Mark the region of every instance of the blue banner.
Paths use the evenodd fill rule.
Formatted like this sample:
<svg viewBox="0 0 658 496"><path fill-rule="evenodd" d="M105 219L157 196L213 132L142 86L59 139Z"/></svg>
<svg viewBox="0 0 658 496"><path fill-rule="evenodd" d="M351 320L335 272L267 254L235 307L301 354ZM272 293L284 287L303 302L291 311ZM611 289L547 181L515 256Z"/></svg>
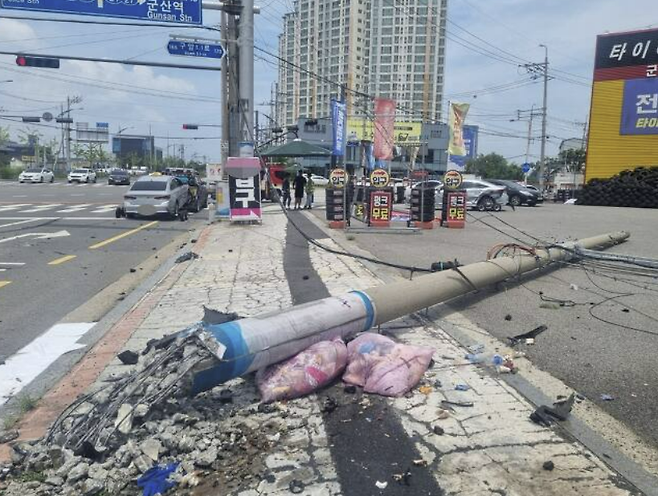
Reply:
<svg viewBox="0 0 658 496"><path fill-rule="evenodd" d="M346 107L345 103L339 102L333 99L331 102L332 121L333 135L333 144L332 155L337 156L343 156L345 149L346 123Z"/></svg>
<svg viewBox="0 0 658 496"><path fill-rule="evenodd" d="M622 112L620 131L620 135L654 135L658 134L658 79L643 78L625 81L624 88Z"/></svg>
<svg viewBox="0 0 658 496"><path fill-rule="evenodd" d="M464 125L462 131L466 154L462 156L450 156L450 162L459 167L460 170L465 168L466 163L469 159L476 158L477 154L478 136L478 126L474 126Z"/></svg>
<svg viewBox="0 0 658 496"><path fill-rule="evenodd" d="M0 5L5 9L11 9L97 16L126 18L159 22L165 22L181 24L202 24L202 0L35 0L0 0Z"/></svg>

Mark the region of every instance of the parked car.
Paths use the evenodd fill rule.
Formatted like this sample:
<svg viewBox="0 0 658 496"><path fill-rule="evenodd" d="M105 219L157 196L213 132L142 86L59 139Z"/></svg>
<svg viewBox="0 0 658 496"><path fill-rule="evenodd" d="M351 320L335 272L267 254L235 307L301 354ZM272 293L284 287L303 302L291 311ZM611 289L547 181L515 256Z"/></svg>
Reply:
<svg viewBox="0 0 658 496"><path fill-rule="evenodd" d="M313 175L312 173L311 178L313 182L316 186L326 186L329 184L329 180L326 178L322 176L314 174Z"/></svg>
<svg viewBox="0 0 658 496"><path fill-rule="evenodd" d="M505 187L482 180L476 180L470 179L463 181L460 189L465 190L467 194L466 204L468 208L474 208L482 211L487 210L499 210L508 202L508 198ZM443 182L438 180L430 180L414 184L412 188L419 188L425 185L429 188L434 188L436 192L435 203L437 210L442 207L444 188ZM409 189L409 198L411 192Z"/></svg>
<svg viewBox="0 0 658 496"><path fill-rule="evenodd" d="M510 180L504 180L490 179L489 182L505 187L509 200L509 205L514 207L522 205L534 206L538 201L538 193L529 189L523 185L522 185Z"/></svg>
<svg viewBox="0 0 658 496"><path fill-rule="evenodd" d="M50 182L50 183L54 182L54 174L51 170L44 168L28 168L19 174L19 183L28 182L37 183Z"/></svg>
<svg viewBox="0 0 658 496"><path fill-rule="evenodd" d="M96 174L92 169L84 168L79 169L75 169L70 172L67 179L69 183L76 182L80 183L84 182L87 183L91 182L95 183L97 179Z"/></svg>
<svg viewBox="0 0 658 496"><path fill-rule="evenodd" d="M537 193L537 201L538 203L542 203L544 200L543 194L541 192L536 186L532 185L525 185L526 188Z"/></svg>
<svg viewBox="0 0 658 496"><path fill-rule="evenodd" d="M121 169L114 169L109 172L108 179L108 185L130 185L130 176L127 170Z"/></svg>
<svg viewBox="0 0 658 496"><path fill-rule="evenodd" d="M123 207L126 217L132 218L137 215L148 216L159 214L166 214L176 218L179 214L180 209L186 205L189 197L188 186L175 177L162 175L160 176L143 176L138 178L124 196Z"/></svg>

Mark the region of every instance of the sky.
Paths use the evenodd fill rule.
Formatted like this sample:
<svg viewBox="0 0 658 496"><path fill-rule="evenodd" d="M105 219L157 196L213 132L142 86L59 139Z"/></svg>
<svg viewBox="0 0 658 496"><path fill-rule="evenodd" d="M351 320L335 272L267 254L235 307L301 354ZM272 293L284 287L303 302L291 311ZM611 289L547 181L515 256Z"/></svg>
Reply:
<svg viewBox="0 0 658 496"><path fill-rule="evenodd" d="M541 3L534 0L449 0L444 101L469 102L472 107L465 123L480 125L479 153L496 152L517 163L525 161L528 121L516 119L518 110L541 109L543 89L541 79L532 79L522 64L543 62L545 44L548 48L551 78L548 93L548 155L556 154L561 140L581 136L588 116L596 34L647 28L658 19L647 14L655 12L655 0L547 0ZM171 154L185 146L185 158L217 162L220 157L220 128L208 127L194 131L181 129L184 123L218 125L221 121L219 72L62 60L60 70L17 67L14 55L0 55L0 126L9 127L14 140L27 130L40 132L45 139L61 136L59 129L43 122L41 126L12 122L10 115L40 116L44 111L56 115L68 96L82 97L72 113L75 122L108 122L112 133L156 135L156 146ZM100 25L96 22L130 22L119 19L32 13L0 8L0 51L15 53L20 52L218 66L216 62L168 55L166 46L171 34L217 40L222 35L216 31L178 27ZM292 9L292 0L261 0L261 14L256 16L255 45L275 53L282 15ZM271 86L276 77L276 60L257 50L255 64L255 98L258 111L270 115ZM540 117L535 119L529 159L533 161L539 156ZM204 11L204 26L218 26L218 11ZM55 22L74 18L91 24ZM26 20L25 16L47 18L45 22Z"/></svg>

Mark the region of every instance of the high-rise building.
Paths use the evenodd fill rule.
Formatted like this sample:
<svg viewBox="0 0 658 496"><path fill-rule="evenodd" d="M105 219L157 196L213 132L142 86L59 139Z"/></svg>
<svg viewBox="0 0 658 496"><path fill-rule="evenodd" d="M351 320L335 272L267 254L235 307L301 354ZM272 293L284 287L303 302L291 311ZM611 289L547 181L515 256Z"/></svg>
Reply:
<svg viewBox="0 0 658 496"><path fill-rule="evenodd" d="M400 117L405 116L412 120L421 120L427 122L441 120L445 55L445 41L447 6L447 0L371 0L370 23L370 67L369 94L396 100Z"/></svg>
<svg viewBox="0 0 658 496"><path fill-rule="evenodd" d="M320 118L330 115L330 98L345 95L348 115L353 117L372 116L372 96L395 99L398 104L399 119L414 121L437 121L441 118L445 48L445 29L447 0L297 0L294 4L294 11L283 16L284 29L279 38L279 56L287 62L280 62L278 82L275 97L275 113L278 123L292 125L298 117Z"/></svg>

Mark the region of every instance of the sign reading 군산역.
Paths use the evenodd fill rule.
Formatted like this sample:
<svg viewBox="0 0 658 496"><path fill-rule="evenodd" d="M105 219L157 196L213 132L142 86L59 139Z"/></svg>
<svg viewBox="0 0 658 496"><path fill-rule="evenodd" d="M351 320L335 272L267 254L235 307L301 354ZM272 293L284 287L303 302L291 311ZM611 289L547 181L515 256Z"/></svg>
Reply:
<svg viewBox="0 0 658 496"><path fill-rule="evenodd" d="M10 9L97 16L114 17L183 24L202 24L202 0L98 0L94 1L84 0L0 0L0 5L5 9Z"/></svg>
<svg viewBox="0 0 658 496"><path fill-rule="evenodd" d="M370 177L370 182L371 186L378 188L383 188L387 186L390 180L389 175L387 171L383 169L376 169L371 172Z"/></svg>
<svg viewBox="0 0 658 496"><path fill-rule="evenodd" d="M457 189L461 186L463 179L462 174L457 171L452 170L445 173L444 178L444 185L446 189L450 189L454 190Z"/></svg>
<svg viewBox="0 0 658 496"><path fill-rule="evenodd" d="M343 188L347 182L349 177L347 173L344 169L340 168L336 168L331 171L329 179L331 184L334 188Z"/></svg>

